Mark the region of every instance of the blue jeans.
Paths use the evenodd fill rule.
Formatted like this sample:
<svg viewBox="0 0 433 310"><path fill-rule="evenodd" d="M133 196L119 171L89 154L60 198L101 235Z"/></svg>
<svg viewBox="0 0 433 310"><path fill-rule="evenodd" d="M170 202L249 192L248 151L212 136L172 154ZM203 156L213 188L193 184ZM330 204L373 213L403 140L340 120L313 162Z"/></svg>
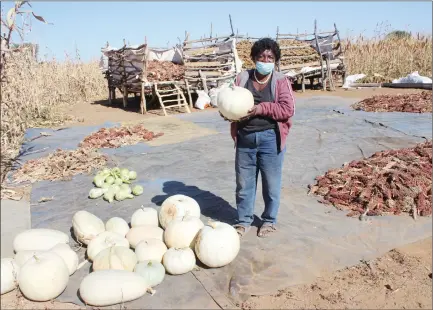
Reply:
<svg viewBox="0 0 433 310"><path fill-rule="evenodd" d="M249 133L239 130L237 137L237 143L235 164L236 170L236 200L238 215L237 225L249 226L253 223L257 183L259 170L262 178L262 189L265 208L261 217L263 222L267 224L275 224L280 202L281 183L282 175L282 167L284 158L285 146L279 154L277 147L277 133L272 129L259 132L253 132Z"/></svg>

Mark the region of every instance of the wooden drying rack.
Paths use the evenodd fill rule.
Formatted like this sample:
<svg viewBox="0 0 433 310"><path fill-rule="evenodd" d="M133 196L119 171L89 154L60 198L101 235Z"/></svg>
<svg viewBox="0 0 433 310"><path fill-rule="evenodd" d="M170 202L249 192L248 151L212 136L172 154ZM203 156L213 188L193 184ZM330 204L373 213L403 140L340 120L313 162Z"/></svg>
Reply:
<svg viewBox="0 0 433 310"><path fill-rule="evenodd" d="M305 44L297 46L280 46L281 50L294 49L300 49L308 47L313 47L316 51L319 57L319 60L311 62L281 66L279 61L277 65L278 70L284 73L305 67L319 67L318 69L305 73L300 73L295 76L296 79L300 77L303 93L305 90L305 80L309 77L311 85L315 77L321 79L323 91L327 89L327 84L328 82L331 90L335 90L335 85L332 73L341 74L344 82L346 77L346 71L341 41L338 29L334 22L334 31L317 32L317 22L315 19L314 24L314 32L311 34L306 33L300 34L283 34L279 33L279 28L277 28L277 33L276 38L277 42L281 42L283 40L295 40ZM286 56L287 59L300 59L310 57L310 55L306 56ZM331 52L322 52L325 46L329 46L330 44L332 47ZM339 64L336 69L331 69L331 64ZM332 39L330 43L325 40L330 36ZM335 36L337 40L333 40Z"/></svg>
<svg viewBox="0 0 433 310"><path fill-rule="evenodd" d="M168 108L183 107L189 112L188 103L183 93L184 90L188 93L189 108L193 107L191 92L203 89L207 94L210 87L216 87L233 79L242 68L238 68L235 59L237 52L235 43L228 47L228 43L233 39L238 39L254 41L260 39L251 37L234 34L231 16L229 15L232 34L223 36L212 36L212 23L210 36L190 41L187 31L183 42L182 55L184 60L185 74L183 81L171 81L149 82L147 78L148 47L146 38L145 43L135 48L127 47L124 40L124 47L112 53L117 57L109 57L109 67L105 74L108 81L109 97L109 103L115 98L115 89L118 88L123 93L123 106L126 107L128 103L128 95L133 92L136 97L140 93L140 110L142 114L147 112L146 94L152 93L151 103L158 100L165 115ZM322 32L317 32L317 21L314 20L314 33L281 34L277 27L276 41L280 43L284 40L295 40L305 43L298 46L290 45L280 45L281 50L298 49L309 47L313 47L319 55L319 60L311 62L281 66L280 61L276 64L277 70L284 73L307 66L321 67L311 72L296 74L295 78L301 79L302 91L305 91L305 80L317 78L321 79L323 89L326 90L328 82L331 90L335 90L332 73L342 74L344 83L346 72L342 47L339 32L334 23L334 31ZM140 58L142 68L138 68L125 58L123 53L128 49L139 50L135 55ZM121 70L117 72L117 76L121 75L121 80L116 81L109 77L113 72L113 66ZM322 52L323 47L332 44L332 52ZM301 58L309 56L284 56L288 59ZM336 69L331 69L331 64L339 64ZM333 37L331 43L325 41L329 36ZM177 96L177 99L163 99L171 96ZM178 103L173 105L164 105L173 102Z"/></svg>
<svg viewBox="0 0 433 310"><path fill-rule="evenodd" d="M207 94L210 87L216 87L223 83L234 79L237 73L242 68L237 68L237 64L234 57L237 53L235 43L231 43L233 39L242 37L238 35L229 35L214 37L208 37L195 40L189 40L189 34L187 33L182 49L185 69L185 87L188 94L192 108L191 91L196 91L202 88Z"/></svg>

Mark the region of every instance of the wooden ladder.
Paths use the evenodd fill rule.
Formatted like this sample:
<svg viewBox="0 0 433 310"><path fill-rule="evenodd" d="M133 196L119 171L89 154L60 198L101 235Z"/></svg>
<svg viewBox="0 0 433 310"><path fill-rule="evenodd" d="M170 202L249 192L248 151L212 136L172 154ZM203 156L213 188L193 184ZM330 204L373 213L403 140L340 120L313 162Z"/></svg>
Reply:
<svg viewBox="0 0 433 310"><path fill-rule="evenodd" d="M182 91L177 84L173 83L169 84L164 84L167 88L162 89L158 89L158 83L154 83L154 91L158 99L165 116L168 116L166 109L176 108L180 108L184 107L187 113L191 113L191 112L188 106L188 103ZM173 96L177 96L177 99L165 99ZM172 102L177 102L177 104L165 105Z"/></svg>

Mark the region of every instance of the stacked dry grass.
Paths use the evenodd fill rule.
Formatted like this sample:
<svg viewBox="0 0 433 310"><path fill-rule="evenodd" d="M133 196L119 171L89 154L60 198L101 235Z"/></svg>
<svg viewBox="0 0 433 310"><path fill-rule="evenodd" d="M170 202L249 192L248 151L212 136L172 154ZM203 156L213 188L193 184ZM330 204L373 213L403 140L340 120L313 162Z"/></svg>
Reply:
<svg viewBox="0 0 433 310"><path fill-rule="evenodd" d="M86 102L106 97L107 90L106 82L99 69L97 62L85 63L78 61L68 60L61 63L54 60L45 62L38 62L30 53L24 52L7 53L2 74L1 91L1 176L2 181L11 161L17 154L23 138L24 131L29 127L46 126L60 124L66 120L66 116L61 113L62 107L73 105L77 102Z"/></svg>
<svg viewBox="0 0 433 310"><path fill-rule="evenodd" d="M432 77L432 37L417 35L416 37L406 38L395 38L383 39L377 38L369 40L362 36L355 37L344 41L345 59L349 75L361 73L368 75L362 82L388 82L392 79L403 77L417 70L421 76ZM377 77L383 76L382 80Z"/></svg>

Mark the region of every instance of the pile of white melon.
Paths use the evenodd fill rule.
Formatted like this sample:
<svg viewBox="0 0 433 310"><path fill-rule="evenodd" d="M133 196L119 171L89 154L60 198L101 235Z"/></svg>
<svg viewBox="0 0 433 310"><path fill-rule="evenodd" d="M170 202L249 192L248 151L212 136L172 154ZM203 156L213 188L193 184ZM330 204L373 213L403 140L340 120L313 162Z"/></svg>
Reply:
<svg viewBox="0 0 433 310"><path fill-rule="evenodd" d="M200 219L200 207L194 199L183 195L174 195L164 201L159 212L152 208L141 208L132 213L131 228L123 218L113 217L105 223L96 216L86 211L79 211L74 214L72 221L73 232L78 242L86 246L87 259L92 262L92 272L83 279L80 285L80 296L86 304L94 306L106 306L134 300L142 296L163 281L166 273L178 275L192 271L196 265L196 256L205 265L213 268L225 266L234 260L240 250L240 240L234 228L226 223L218 222L209 222L206 226ZM52 299L61 294L66 287L69 275L77 270L78 258L67 244L67 235L55 239L53 234L52 240L47 239L46 249L52 249L47 252L33 254L19 259L19 253L23 250L32 250L36 243L29 239L25 242L21 241L24 245L14 249L18 252L14 259L2 262L2 294L16 287L13 279L18 279L18 284L25 297L39 301ZM3 278L9 281L7 286L3 285ZM3 270L4 264L10 266L5 269L5 277ZM55 247L64 247L63 251ZM48 275L51 281L45 281ZM19 265L27 260L22 266Z"/></svg>
<svg viewBox="0 0 433 310"><path fill-rule="evenodd" d="M78 255L73 251L69 245L69 236L61 231L46 229L30 229L19 234L14 238L13 243L15 254L14 258L5 258L1 259L1 294L7 293L18 287L26 298L35 301L48 301L60 295L66 289L70 276L78 269Z"/></svg>

